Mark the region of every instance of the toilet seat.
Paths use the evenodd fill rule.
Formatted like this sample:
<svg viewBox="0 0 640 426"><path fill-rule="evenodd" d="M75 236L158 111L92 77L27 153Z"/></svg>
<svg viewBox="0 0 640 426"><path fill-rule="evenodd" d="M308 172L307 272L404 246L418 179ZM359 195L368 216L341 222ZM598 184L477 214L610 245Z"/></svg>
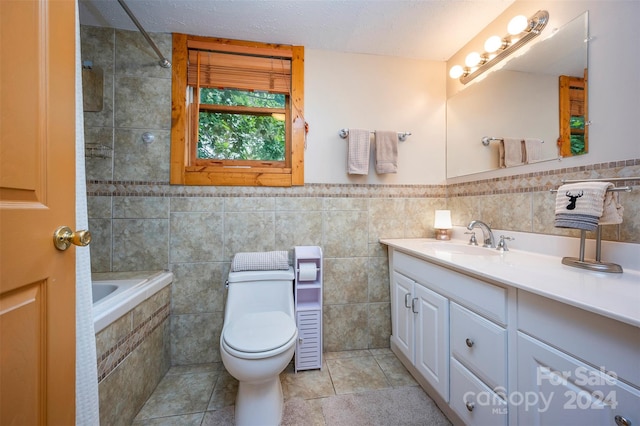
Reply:
<svg viewBox="0 0 640 426"><path fill-rule="evenodd" d="M274 311L272 312L261 312L246 314L226 326L223 331L223 337L224 343L234 350L247 353L258 353L270 351L286 345L296 334L297 330L295 323L291 317L280 311Z"/></svg>

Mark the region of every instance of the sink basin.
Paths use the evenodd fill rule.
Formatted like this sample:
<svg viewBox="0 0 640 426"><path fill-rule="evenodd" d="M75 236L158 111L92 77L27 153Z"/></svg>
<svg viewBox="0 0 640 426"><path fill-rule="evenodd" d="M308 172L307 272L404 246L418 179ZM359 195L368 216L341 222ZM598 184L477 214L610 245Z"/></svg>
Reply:
<svg viewBox="0 0 640 426"><path fill-rule="evenodd" d="M424 243L424 248L433 250L437 252L452 254L458 254L480 256L496 256L501 254L501 252L495 249L479 246L467 245L455 243L438 241Z"/></svg>

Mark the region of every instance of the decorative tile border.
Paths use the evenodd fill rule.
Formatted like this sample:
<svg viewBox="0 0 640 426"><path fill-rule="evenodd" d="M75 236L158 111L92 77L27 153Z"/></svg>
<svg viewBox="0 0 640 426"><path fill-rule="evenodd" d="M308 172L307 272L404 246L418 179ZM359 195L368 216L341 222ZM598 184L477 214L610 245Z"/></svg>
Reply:
<svg viewBox="0 0 640 426"><path fill-rule="evenodd" d="M324 197L347 198L437 198L446 196L446 185L383 185L361 184L319 184L313 183L292 187L274 187L204 186L182 186L161 182L123 181L87 181L87 191L89 196L142 196L165 197Z"/></svg>
<svg viewBox="0 0 640 426"><path fill-rule="evenodd" d="M295 197L360 198L435 198L547 191L562 184L562 179L615 178L640 175L640 159L625 160L573 167L458 183L443 185L387 185L365 184L326 184L312 183L294 187L241 187L189 186L171 185L165 182L139 181L104 181L92 180L87 182L87 191L89 196L189 197ZM638 185L637 181L619 181L617 185Z"/></svg>
<svg viewBox="0 0 640 426"><path fill-rule="evenodd" d="M451 184L447 185L447 196L452 198L476 195L483 195L540 192L556 188L561 185L563 179L586 179L609 178L619 178L635 176L640 176L640 158L622 161L601 163L554 170L531 173ZM629 186L638 185L637 181L617 181L615 186Z"/></svg>
<svg viewBox="0 0 640 426"><path fill-rule="evenodd" d="M99 383L113 371L130 354L159 326L169 317L170 311L170 301L158 309L134 329L102 354L98 355L97 359L98 381ZM125 315L130 315L130 312Z"/></svg>

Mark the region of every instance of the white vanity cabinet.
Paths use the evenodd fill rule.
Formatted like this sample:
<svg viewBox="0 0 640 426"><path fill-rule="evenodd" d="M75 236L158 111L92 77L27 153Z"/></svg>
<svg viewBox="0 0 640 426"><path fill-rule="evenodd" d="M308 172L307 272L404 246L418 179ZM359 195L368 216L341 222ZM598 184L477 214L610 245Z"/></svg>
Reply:
<svg viewBox="0 0 640 426"><path fill-rule="evenodd" d="M398 251L390 251L392 315L392 347L402 353L411 366L467 424L506 424L507 416L505 397L508 388L507 371L507 332L505 328L507 317L507 290L431 264Z"/></svg>
<svg viewBox="0 0 640 426"><path fill-rule="evenodd" d="M409 278L393 270L391 295L392 303L392 340L397 347L416 368L421 375L429 382L445 401L449 399L448 360L448 303L447 299Z"/></svg>
<svg viewBox="0 0 640 426"><path fill-rule="evenodd" d="M526 425L575 424L580 425L640 425L640 329L617 321L529 293L520 291L518 299L518 394L523 396L522 401L517 407L519 424Z"/></svg>
<svg viewBox="0 0 640 426"><path fill-rule="evenodd" d="M566 269L559 259L522 252L469 254L457 244L438 244L426 239L383 240L389 247L392 323L391 349L454 424L477 425L533 426L537 425L640 426L640 314L640 278L636 271L612 276Z"/></svg>

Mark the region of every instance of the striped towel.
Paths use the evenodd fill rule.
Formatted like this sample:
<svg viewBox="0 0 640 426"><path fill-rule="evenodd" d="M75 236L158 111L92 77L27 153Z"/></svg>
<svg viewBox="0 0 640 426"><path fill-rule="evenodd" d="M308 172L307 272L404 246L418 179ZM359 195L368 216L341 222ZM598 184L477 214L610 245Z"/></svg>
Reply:
<svg viewBox="0 0 640 426"><path fill-rule="evenodd" d="M349 129L348 144L348 157L347 161L348 170L348 174L352 174L367 175L369 167L370 145L370 131L365 129Z"/></svg>
<svg viewBox="0 0 640 426"><path fill-rule="evenodd" d="M247 271L280 270L285 270L289 269L288 256L288 251L271 251L269 252L246 252L236 253L233 259L231 270L232 272Z"/></svg>
<svg viewBox="0 0 640 426"><path fill-rule="evenodd" d="M592 231L596 230L599 223L599 220L603 213L605 196L608 188L612 188L614 184L607 182L581 182L562 185L558 190L556 198L555 219L555 227L564 228L571 228Z"/></svg>

